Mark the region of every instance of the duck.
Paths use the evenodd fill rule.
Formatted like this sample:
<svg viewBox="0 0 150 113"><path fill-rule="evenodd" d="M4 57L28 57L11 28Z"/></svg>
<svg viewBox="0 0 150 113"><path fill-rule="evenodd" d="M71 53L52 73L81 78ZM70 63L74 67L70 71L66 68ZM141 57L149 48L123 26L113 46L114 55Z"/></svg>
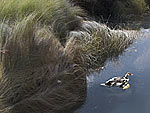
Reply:
<svg viewBox="0 0 150 113"><path fill-rule="evenodd" d="M133 75L133 74L129 72L125 72L127 73L122 77L118 76L119 77L114 77L108 80L104 83L100 84L103 86L107 86L110 87L114 86L119 87L123 89L128 89L130 86L130 84L128 84L129 80L129 76Z"/></svg>

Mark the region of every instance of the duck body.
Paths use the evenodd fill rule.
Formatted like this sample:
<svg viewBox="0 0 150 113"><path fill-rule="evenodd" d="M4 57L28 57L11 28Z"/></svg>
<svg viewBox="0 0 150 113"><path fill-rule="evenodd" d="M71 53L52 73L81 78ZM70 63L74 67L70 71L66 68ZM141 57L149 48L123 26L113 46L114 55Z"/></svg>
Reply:
<svg viewBox="0 0 150 113"><path fill-rule="evenodd" d="M119 77L114 77L108 80L104 83L101 84L101 85L110 87L114 86L123 88L128 84L129 80L129 76L133 74L130 73L128 72L124 75L126 76L121 77L117 76Z"/></svg>

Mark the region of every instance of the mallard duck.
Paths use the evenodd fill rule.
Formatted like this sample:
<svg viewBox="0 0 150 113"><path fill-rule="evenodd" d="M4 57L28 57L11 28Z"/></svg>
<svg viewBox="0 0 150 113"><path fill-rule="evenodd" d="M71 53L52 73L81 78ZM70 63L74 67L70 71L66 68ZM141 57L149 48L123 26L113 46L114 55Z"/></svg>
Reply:
<svg viewBox="0 0 150 113"><path fill-rule="evenodd" d="M124 75L126 76L120 77L114 77L108 80L104 83L101 84L101 85L110 87L113 86L121 87L122 89L126 89L130 87L129 83L128 85L129 80L129 76L132 75L134 75L129 72L128 72Z"/></svg>

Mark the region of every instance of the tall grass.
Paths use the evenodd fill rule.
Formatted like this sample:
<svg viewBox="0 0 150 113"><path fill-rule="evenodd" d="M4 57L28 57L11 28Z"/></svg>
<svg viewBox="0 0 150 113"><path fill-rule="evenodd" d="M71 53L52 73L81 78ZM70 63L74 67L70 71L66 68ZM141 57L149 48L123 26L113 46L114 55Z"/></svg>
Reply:
<svg viewBox="0 0 150 113"><path fill-rule="evenodd" d="M104 65L106 60L118 57L133 41L134 37L130 31L128 32L120 30L112 30L106 26L93 21L84 21L84 19L79 17L83 14L80 8L72 6L65 0L25 0L1 0L0 3L0 64L0 112L5 113L54 113L64 112L82 103L86 98L86 71L90 69L94 69ZM63 46L61 42L65 40L64 39L68 41Z"/></svg>
<svg viewBox="0 0 150 113"><path fill-rule="evenodd" d="M145 0L146 4L149 5L150 5L150 0Z"/></svg>
<svg viewBox="0 0 150 113"><path fill-rule="evenodd" d="M56 35L60 37L65 37L69 31L75 30L76 28L80 26L80 22L81 20L77 17L83 15L84 15L82 10L80 8L71 6L66 0L1 0L0 3L0 20L8 20L12 23L16 21L20 21L21 20L25 17L33 13L35 13L37 14L35 19L42 23L44 25L51 25L51 27L55 34Z"/></svg>
<svg viewBox="0 0 150 113"><path fill-rule="evenodd" d="M21 21L16 23L9 35L6 34L9 32L5 27L5 24L2 25L0 35L1 42L1 46L3 49L8 51L1 53L1 65L0 63L1 68L0 89L0 112L5 113L37 113L58 112L62 112L68 110L84 101L86 96L86 87L85 72L80 65L76 63L69 58L69 54L65 53L63 47L57 39L49 29L41 26L34 21L36 15L33 14L26 17Z"/></svg>
<svg viewBox="0 0 150 113"><path fill-rule="evenodd" d="M127 20L131 19L134 20L135 16L136 16L140 15L139 16L137 19L139 20L138 18L140 18L141 15L145 12L146 8L146 4L144 0L132 0L120 1L118 0L114 6L113 5L114 9L113 14L118 17L124 18L125 19L129 19Z"/></svg>
<svg viewBox="0 0 150 113"><path fill-rule="evenodd" d="M83 21L80 30L70 32L68 36L68 40L66 43L65 48L63 47L55 35L50 30L47 26L42 25L35 20L37 14L32 14L17 22L12 26L7 25L7 23L2 23L0 29L0 43L1 49L6 52L1 52L1 59L0 70L1 74L0 83L0 112L5 113L32 113L63 112L72 108L78 105L84 101L86 97L86 69L94 69L104 65L105 61L110 58L118 56L121 53L132 43L133 39L130 33L123 31L117 31L109 29L107 26L97 23L93 21Z"/></svg>
<svg viewBox="0 0 150 113"><path fill-rule="evenodd" d="M129 20L133 19L135 15L140 17L145 11L146 9L146 5L145 1L147 0L69 0L76 4L80 6L88 11L90 15L98 19L102 19L107 22L110 21L115 21L117 20L122 21ZM92 8L89 8L90 7Z"/></svg>
<svg viewBox="0 0 150 113"><path fill-rule="evenodd" d="M80 44L80 47L82 52L82 56L84 60L84 64L87 70L91 70L90 71L94 69L94 70L103 67L106 60L110 59L111 60L117 59L119 55L123 53L125 49L131 45L138 34L139 33L133 32L135 31L112 30L105 25L97 23L98 22L92 21L84 21L82 27L82 31L74 31L70 33L70 38L71 36L74 40L78 40L78 44ZM68 48L70 48L72 44L72 43L70 43L70 45L65 46Z"/></svg>

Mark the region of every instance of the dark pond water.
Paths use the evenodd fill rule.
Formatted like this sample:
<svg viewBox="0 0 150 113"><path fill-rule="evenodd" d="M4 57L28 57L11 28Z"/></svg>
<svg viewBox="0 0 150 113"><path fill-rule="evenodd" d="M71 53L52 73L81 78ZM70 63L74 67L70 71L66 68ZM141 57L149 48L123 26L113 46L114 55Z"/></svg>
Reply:
<svg viewBox="0 0 150 113"><path fill-rule="evenodd" d="M150 29L141 29L142 32L140 37L132 44L130 48L127 49L125 53L121 56L120 56L119 60L114 62L112 61L108 61L105 66L104 70L98 73L94 73L94 74L87 77L88 83L87 98L84 104L78 109L73 113L150 113ZM131 85L129 89L125 90L123 90L119 88L109 88L100 86L100 82L101 83L114 76L122 76L128 71L134 74L134 76L130 77L130 82L129 80L130 85Z"/></svg>

